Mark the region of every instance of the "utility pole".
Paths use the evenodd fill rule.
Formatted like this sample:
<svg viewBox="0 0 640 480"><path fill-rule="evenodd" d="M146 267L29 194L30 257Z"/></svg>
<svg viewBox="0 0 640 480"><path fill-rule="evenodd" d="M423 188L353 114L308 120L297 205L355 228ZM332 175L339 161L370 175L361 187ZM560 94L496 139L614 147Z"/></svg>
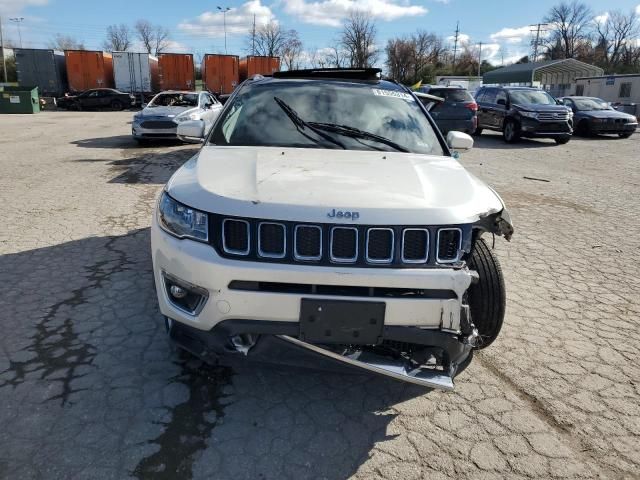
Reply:
<svg viewBox="0 0 640 480"><path fill-rule="evenodd" d="M478 77L482 76L481 75L481 63L482 47L483 43L481 40L479 43L479 48L478 67Z"/></svg>
<svg viewBox="0 0 640 480"><path fill-rule="evenodd" d="M4 82L7 83L7 77L6 58L6 52L5 52L3 36L2 31L2 19L0 16L0 47L2 51L3 64Z"/></svg>
<svg viewBox="0 0 640 480"><path fill-rule="evenodd" d="M24 22L24 17L12 17L14 18L10 18L9 20L15 23L16 23L19 36L20 48L22 48L21 30L20 25L23 20Z"/></svg>
<svg viewBox="0 0 640 480"><path fill-rule="evenodd" d="M230 7L224 7L217 6L217 9L220 10L223 14L224 35L225 50L225 54L227 54L227 45L226 24L226 12L230 10Z"/></svg>
<svg viewBox="0 0 640 480"><path fill-rule="evenodd" d="M252 35L252 55L255 55L255 46L256 26L256 14L253 14L253 18Z"/></svg>
<svg viewBox="0 0 640 480"><path fill-rule="evenodd" d="M454 43L453 58L452 66L455 68L456 57L458 40L459 36L459 21L457 21L454 39Z"/></svg>
<svg viewBox="0 0 640 480"><path fill-rule="evenodd" d="M533 62L537 61L538 48L540 41L540 33L546 31L543 27L545 27L549 25L546 23L539 23L537 24L531 25L529 26L536 29L536 34L535 39L533 42L534 51L533 58Z"/></svg>

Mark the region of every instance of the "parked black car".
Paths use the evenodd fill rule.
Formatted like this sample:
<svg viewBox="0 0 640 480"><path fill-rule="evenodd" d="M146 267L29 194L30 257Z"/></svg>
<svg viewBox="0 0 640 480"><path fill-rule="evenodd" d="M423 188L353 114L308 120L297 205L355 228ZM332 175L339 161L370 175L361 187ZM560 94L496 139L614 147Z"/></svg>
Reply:
<svg viewBox="0 0 640 480"><path fill-rule="evenodd" d="M556 99L543 90L529 87L481 87L476 94L476 101L478 105L478 126L476 130L478 136L484 128L503 132L503 137L506 142L511 143L516 142L520 137L537 138L553 138L557 144L565 144L570 140L572 132L572 111L563 105L559 105Z"/></svg>
<svg viewBox="0 0 640 480"><path fill-rule="evenodd" d="M573 96L571 97L564 97L560 99L564 105L570 108L573 112L574 116L573 121L576 133L580 135L587 136L599 134L616 134L623 138L628 138L634 133L638 125L638 121L635 116L615 110L606 101L595 97Z"/></svg>
<svg viewBox="0 0 640 480"><path fill-rule="evenodd" d="M420 92L427 93L444 99L444 102L435 103L428 111L444 136L450 131L459 131L470 134L475 132L477 125L477 114L478 106L472 95L468 91L462 87L444 86L421 87ZM429 99L419 98L426 106L432 103Z"/></svg>
<svg viewBox="0 0 640 480"><path fill-rule="evenodd" d="M68 95L56 99L56 103L58 107L70 110L97 109L103 109L122 110L125 108L129 108L135 104L135 98L133 95L109 88L101 88L88 90L77 95Z"/></svg>

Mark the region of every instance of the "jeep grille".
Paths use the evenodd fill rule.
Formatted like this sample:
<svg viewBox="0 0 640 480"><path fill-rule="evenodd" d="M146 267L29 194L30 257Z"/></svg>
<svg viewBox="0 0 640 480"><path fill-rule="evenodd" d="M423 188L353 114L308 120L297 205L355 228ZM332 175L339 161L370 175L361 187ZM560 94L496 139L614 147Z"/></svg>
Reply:
<svg viewBox="0 0 640 480"><path fill-rule="evenodd" d="M309 224L284 221L247 218L229 218L210 213L210 241L222 256L242 260L300 264L331 265L342 264L354 267L425 268L460 263L463 253L464 239L471 238L471 225L455 226L376 226L337 224Z"/></svg>

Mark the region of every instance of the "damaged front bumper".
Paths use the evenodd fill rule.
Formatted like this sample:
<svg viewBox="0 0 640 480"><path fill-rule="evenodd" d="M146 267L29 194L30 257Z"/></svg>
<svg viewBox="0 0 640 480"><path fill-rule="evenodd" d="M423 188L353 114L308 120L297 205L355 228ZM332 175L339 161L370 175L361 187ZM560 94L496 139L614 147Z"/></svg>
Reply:
<svg viewBox="0 0 640 480"><path fill-rule="evenodd" d="M384 328L384 342L379 345L322 345L305 342L298 338L299 325L291 322L269 322L246 320L226 320L209 331L203 331L167 319L167 330L172 341L190 353L212 364L233 364L238 360L250 360L318 369L335 370L337 366L363 370L426 387L449 391L454 388L453 378L464 369L471 360L477 334L474 330L467 334L456 334L435 330L407 327L392 326ZM417 347L424 362L419 363L399 349L402 344Z"/></svg>

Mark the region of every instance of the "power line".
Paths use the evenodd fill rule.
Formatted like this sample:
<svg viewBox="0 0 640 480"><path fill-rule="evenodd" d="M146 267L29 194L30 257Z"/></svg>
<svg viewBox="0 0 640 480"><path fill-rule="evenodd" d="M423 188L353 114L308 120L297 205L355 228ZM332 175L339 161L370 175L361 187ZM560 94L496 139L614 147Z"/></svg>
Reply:
<svg viewBox="0 0 640 480"><path fill-rule="evenodd" d="M536 29L536 33L535 40L533 40L533 51L534 49L533 58L533 62L537 61L538 48L540 44L540 33L543 32L543 33L547 30L543 27L550 25L546 23L538 23L529 26Z"/></svg>
<svg viewBox="0 0 640 480"><path fill-rule="evenodd" d="M455 68L456 57L458 40L459 34L459 21L457 21L455 33L454 42L453 59L452 66Z"/></svg>

